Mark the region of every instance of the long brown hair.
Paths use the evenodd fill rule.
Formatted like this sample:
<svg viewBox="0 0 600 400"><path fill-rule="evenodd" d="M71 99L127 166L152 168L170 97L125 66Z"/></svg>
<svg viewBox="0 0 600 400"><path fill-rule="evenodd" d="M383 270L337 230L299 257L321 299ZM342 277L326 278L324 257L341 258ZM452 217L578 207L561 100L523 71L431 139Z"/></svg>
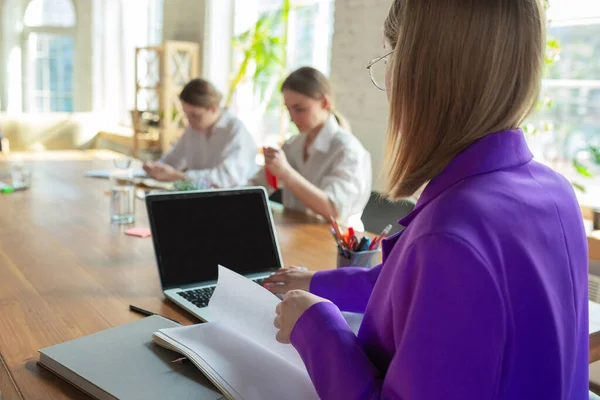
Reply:
<svg viewBox="0 0 600 400"><path fill-rule="evenodd" d="M196 78L187 83L182 90L179 96L180 100L192 106L206 108L210 108L214 106L219 106L223 96L210 82L200 78Z"/></svg>
<svg viewBox="0 0 600 400"><path fill-rule="evenodd" d="M439 174L454 157L478 139L490 133L518 127L532 110L539 95L545 45L545 16L540 0L500 0L492 1L470 0L394 0L384 26L385 37L394 50L390 66L388 88L390 104L385 162L387 177L386 193L390 199L409 197L424 184Z"/></svg>
<svg viewBox="0 0 600 400"><path fill-rule="evenodd" d="M311 67L301 67L290 74L284 81L281 87L281 91L286 90L290 90L301 94L316 100L322 100L326 95L330 100L331 106L330 111L334 116L341 127L350 131L350 126L347 120L335 109L331 84L329 80L326 76L316 69Z"/></svg>

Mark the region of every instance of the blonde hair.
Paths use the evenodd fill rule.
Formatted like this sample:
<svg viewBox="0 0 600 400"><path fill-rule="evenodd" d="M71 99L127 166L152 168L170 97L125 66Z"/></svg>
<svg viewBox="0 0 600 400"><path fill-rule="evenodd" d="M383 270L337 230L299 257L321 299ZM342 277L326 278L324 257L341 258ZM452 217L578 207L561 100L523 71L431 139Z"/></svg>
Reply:
<svg viewBox="0 0 600 400"><path fill-rule="evenodd" d="M219 106L222 100L222 94L209 82L200 78L196 78L187 83L182 90L179 96L180 100L192 106L204 108L208 109L214 106Z"/></svg>
<svg viewBox="0 0 600 400"><path fill-rule="evenodd" d="M385 37L394 50L391 58L388 87L390 103L384 170L387 174L386 194L389 198L395 200L409 196L440 173L452 159L478 139L490 133L517 128L532 110L539 95L545 45L545 16L540 0L500 0L492 1L470 0L394 0L384 26Z"/></svg>
<svg viewBox="0 0 600 400"><path fill-rule="evenodd" d="M350 131L350 126L347 120L335 109L334 104L331 84L329 80L326 76L316 69L311 67L301 67L290 74L284 81L281 87L281 91L286 90L290 90L299 93L315 100L322 100L325 96L329 97L331 105L330 111L334 116L341 127Z"/></svg>

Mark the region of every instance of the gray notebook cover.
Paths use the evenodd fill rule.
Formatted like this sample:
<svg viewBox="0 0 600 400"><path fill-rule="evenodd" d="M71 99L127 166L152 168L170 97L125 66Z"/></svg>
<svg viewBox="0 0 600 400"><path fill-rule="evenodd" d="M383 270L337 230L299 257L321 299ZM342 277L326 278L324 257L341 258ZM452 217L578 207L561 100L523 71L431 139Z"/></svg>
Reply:
<svg viewBox="0 0 600 400"><path fill-rule="evenodd" d="M40 364L94 397L98 399L166 399L175 398L179 400L188 399L220 399L224 397L192 363L177 364L170 361L182 356L176 353L153 344L151 340L152 334L160 329L181 326L160 316L151 316L143 319L40 350Z"/></svg>

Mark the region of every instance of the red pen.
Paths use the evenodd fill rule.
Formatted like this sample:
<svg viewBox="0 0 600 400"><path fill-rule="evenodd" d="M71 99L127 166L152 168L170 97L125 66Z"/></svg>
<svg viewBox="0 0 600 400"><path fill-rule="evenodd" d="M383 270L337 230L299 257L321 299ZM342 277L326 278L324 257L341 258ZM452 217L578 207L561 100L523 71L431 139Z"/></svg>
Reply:
<svg viewBox="0 0 600 400"><path fill-rule="evenodd" d="M378 236L376 235L371 242L368 247L368 250L373 250L373 246L376 242L378 238Z"/></svg>
<svg viewBox="0 0 600 400"><path fill-rule="evenodd" d="M349 237L356 236L355 231L353 228L354 227L349 227L348 230L348 235Z"/></svg>

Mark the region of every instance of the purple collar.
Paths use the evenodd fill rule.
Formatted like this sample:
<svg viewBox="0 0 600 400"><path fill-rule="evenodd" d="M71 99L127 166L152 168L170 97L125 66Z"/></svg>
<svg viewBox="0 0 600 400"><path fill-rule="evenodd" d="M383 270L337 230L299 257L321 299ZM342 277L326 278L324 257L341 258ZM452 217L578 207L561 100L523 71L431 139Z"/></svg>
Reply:
<svg viewBox="0 0 600 400"><path fill-rule="evenodd" d="M406 227L426 205L444 191L455 184L469 177L494 171L518 166L527 163L532 160L533 156L528 147L521 129L514 129L489 134L479 139L455 157L440 174L428 183L412 212L397 222Z"/></svg>

